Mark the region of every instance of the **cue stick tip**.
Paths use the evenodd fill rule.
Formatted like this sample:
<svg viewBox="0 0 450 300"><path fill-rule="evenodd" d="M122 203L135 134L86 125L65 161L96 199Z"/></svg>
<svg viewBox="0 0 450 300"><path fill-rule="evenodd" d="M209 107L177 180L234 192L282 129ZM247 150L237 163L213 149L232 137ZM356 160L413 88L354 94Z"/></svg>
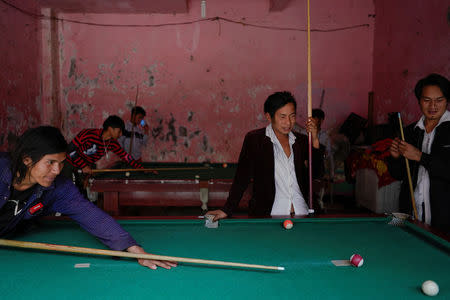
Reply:
<svg viewBox="0 0 450 300"><path fill-rule="evenodd" d="M277 267L278 270L283 271L286 269L283 267Z"/></svg>

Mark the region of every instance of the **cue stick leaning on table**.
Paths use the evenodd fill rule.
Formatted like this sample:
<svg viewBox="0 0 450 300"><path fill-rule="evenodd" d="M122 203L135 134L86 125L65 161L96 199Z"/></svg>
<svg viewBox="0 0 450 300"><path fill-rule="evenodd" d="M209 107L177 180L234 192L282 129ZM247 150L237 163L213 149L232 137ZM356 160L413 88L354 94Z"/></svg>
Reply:
<svg viewBox="0 0 450 300"><path fill-rule="evenodd" d="M97 249L93 248L75 247L71 246L41 243L21 241L2 239L0 239L0 246L16 247L20 248L33 249L74 253L78 253L98 255L123 257L141 259L160 260L164 261L181 262L196 264L214 265L223 266L255 269L270 270L275 270L280 271L284 270L284 267L251 264L231 262L220 261L189 258L166 256L150 254L142 254L120 251Z"/></svg>
<svg viewBox="0 0 450 300"><path fill-rule="evenodd" d="M308 119L312 117L312 98L311 75L311 49L310 26L310 0L307 0L307 85L308 83L307 90L308 112ZM312 180L312 135L310 131L308 134L308 149L309 159L308 157L309 165L309 214L314 213L313 203L312 199L313 195Z"/></svg>
<svg viewBox="0 0 450 300"><path fill-rule="evenodd" d="M412 182L410 169L409 164L409 160L405 157L403 158L405 158L407 174L408 179L409 187L411 198L414 215L414 216L416 220L418 219L416 206L415 202L415 198L413 188ZM401 134L402 141L405 141L401 116L400 112L398 112L399 125Z"/></svg>

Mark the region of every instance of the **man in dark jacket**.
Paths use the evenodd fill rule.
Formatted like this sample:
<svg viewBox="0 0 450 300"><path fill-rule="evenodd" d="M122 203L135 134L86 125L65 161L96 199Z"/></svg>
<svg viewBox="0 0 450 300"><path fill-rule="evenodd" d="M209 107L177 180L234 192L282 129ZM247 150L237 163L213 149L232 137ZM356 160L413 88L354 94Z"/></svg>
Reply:
<svg viewBox="0 0 450 300"><path fill-rule="evenodd" d="M405 142L396 137L390 148L391 156L388 160L389 171L393 177L399 180L403 180L400 196L400 210L412 214L412 203L410 194L404 157L409 160L416 207L419 220L445 232L450 232L450 113L447 109L450 92L449 79L437 74L432 74L418 81L415 88L415 93L423 116L418 121L405 128Z"/></svg>
<svg viewBox="0 0 450 300"><path fill-rule="evenodd" d="M296 117L296 102L293 96L288 92L278 92L269 96L264 104L264 112L267 119L270 123L267 127L251 131L246 135L239 158L237 170L234 179L227 201L223 209L208 212L209 215L214 215L216 220L230 216L238 205L244 192L252 180L253 182L253 194L249 204L249 214L254 216L287 215L291 214L300 215L308 214L308 207L304 199L308 199L308 137L292 132ZM317 124L311 117L307 124L307 131L312 133L313 149L313 177L320 177L323 171L323 159L324 149L319 144Z"/></svg>

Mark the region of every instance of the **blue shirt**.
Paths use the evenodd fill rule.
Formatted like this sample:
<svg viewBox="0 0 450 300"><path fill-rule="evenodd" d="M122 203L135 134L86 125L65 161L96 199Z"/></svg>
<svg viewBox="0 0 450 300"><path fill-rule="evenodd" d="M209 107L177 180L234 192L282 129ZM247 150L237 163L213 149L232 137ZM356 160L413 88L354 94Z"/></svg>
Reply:
<svg viewBox="0 0 450 300"><path fill-rule="evenodd" d="M52 214L59 212L69 217L78 223L82 228L98 238L103 243L114 250L124 250L133 245L137 245L136 241L110 216L83 197L74 184L68 179L61 175L58 175L50 187L46 187L38 186L28 200L25 206L4 228L0 228L0 236L12 231L21 221L29 220L39 217ZM0 209L4 206L10 196L12 181L12 176L10 166L10 159L4 155L0 157Z"/></svg>

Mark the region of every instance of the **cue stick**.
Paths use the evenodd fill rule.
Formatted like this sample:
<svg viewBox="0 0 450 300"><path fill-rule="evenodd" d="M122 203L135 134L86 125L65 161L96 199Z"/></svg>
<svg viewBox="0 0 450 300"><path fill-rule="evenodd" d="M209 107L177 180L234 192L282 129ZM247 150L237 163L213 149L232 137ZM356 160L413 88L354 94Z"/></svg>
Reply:
<svg viewBox="0 0 450 300"><path fill-rule="evenodd" d="M129 150L129 154L132 155L131 153L132 151L132 147L134 140L134 134L135 126L132 122L132 129L130 143ZM137 84L137 87L135 99L135 103L134 108L136 108L137 104L139 88L139 84ZM133 115L132 116L133 118Z"/></svg>
<svg viewBox="0 0 450 300"><path fill-rule="evenodd" d="M310 26L310 0L307 0L307 82L308 86L307 90L308 112L308 119L312 117L312 98L311 75L311 49ZM310 131L308 134L308 143L309 165L309 201L310 213L314 213L313 203L312 199L313 195L312 180L312 135Z"/></svg>
<svg viewBox="0 0 450 300"><path fill-rule="evenodd" d="M405 157L403 158L405 158L407 173L408 180L410 193L411 197L412 205L414 213L414 214L416 221L418 217L417 215L417 211L415 202L415 198L413 188L410 170L409 164L409 160ZM400 129L402 141L405 141L402 123L401 116L400 112L398 112L398 116Z"/></svg>
<svg viewBox="0 0 450 300"><path fill-rule="evenodd" d="M16 247L21 248L64 252L75 253L79 253L96 255L113 256L141 259L160 260L165 261L180 262L198 264L213 265L246 268L272 270L284 270L284 267L251 264L231 262L220 261L189 258L166 256L150 254L133 253L121 251L108 250L61 245L42 243L0 239L0 246Z"/></svg>
<svg viewBox="0 0 450 300"><path fill-rule="evenodd" d="M183 168L179 168L173 167L175 168L153 168L133 169L92 169L92 173L114 172L136 172L155 171L168 171L187 170L206 170L210 168L208 167L201 167Z"/></svg>

